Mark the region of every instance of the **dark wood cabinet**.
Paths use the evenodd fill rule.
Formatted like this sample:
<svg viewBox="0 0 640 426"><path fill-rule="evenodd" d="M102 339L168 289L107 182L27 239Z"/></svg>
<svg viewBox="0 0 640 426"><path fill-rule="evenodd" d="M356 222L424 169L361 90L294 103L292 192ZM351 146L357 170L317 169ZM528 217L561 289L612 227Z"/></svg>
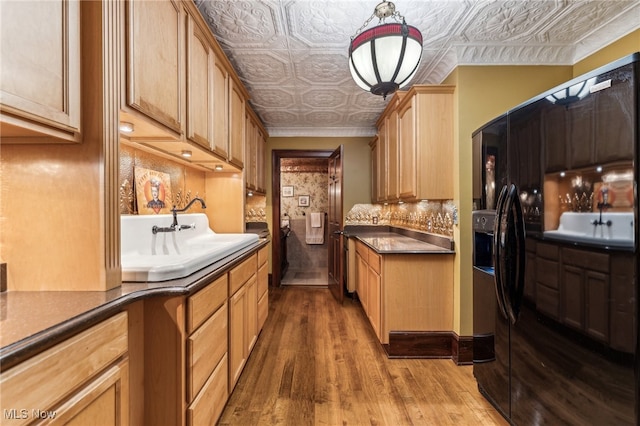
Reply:
<svg viewBox="0 0 640 426"><path fill-rule="evenodd" d="M554 104L546 98L542 115L542 137L544 149L544 169L547 173L615 162L632 160L634 153L634 118L636 114L634 110L634 98L628 94L635 93L633 74L633 63L592 78L587 82L591 90L582 98Z"/></svg>
<svg viewBox="0 0 640 426"><path fill-rule="evenodd" d="M521 191L525 191L529 192L541 188L541 145L540 147L541 133L540 103L548 101L542 100L524 107L511 113L509 128L509 140L512 141L509 153L510 159L508 172L514 182L518 182Z"/></svg>
<svg viewBox="0 0 640 426"><path fill-rule="evenodd" d="M608 343L609 339L609 310L610 299L609 285L610 255L606 253L600 253L564 247L562 251L562 276L561 280L562 308L562 321L565 325L581 331L597 340Z"/></svg>
<svg viewBox="0 0 640 426"><path fill-rule="evenodd" d="M565 137L566 133L566 123L565 108L560 105L556 105L548 103L545 107L542 113L542 135L544 150L544 168L545 172L552 172L565 170L567 167L567 161Z"/></svg>
<svg viewBox="0 0 640 426"><path fill-rule="evenodd" d="M636 259L632 253L616 252L602 252L566 246L561 246L539 241L535 244L536 249L527 251L525 297L534 302L539 313L616 350L629 353L634 351L634 337L638 326L633 319L636 314L635 297L635 287L637 271ZM530 286L530 282L535 282L535 286ZM531 245L528 239L527 246Z"/></svg>
<svg viewBox="0 0 640 426"><path fill-rule="evenodd" d="M632 65L628 65L602 75L599 79L605 82L611 79L611 86L598 92L595 101L594 115L595 133L594 140L607 143L595 143L595 156L597 161L602 163L628 160L633 157L634 149L634 118L637 113L634 109L634 98L628 94L635 92Z"/></svg>
<svg viewBox="0 0 640 426"><path fill-rule="evenodd" d="M544 243L538 243L536 250L536 266L537 270L536 277L536 302L537 308L540 312L553 319L559 319L559 302L560 298L559 285L559 247Z"/></svg>
<svg viewBox="0 0 640 426"><path fill-rule="evenodd" d="M594 96L589 96L582 100L566 107L566 112L567 118L566 122L567 138L567 145L569 165L572 169L584 167L594 164L595 160L595 155L594 122L593 118L594 108Z"/></svg>

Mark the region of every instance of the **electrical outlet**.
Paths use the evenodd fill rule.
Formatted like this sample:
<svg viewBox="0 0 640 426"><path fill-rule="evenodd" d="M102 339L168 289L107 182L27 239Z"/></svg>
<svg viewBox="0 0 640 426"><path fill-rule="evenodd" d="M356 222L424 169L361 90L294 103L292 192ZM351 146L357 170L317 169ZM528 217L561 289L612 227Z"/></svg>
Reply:
<svg viewBox="0 0 640 426"><path fill-rule="evenodd" d="M377 224L378 224L378 218L377 216L373 216L372 219L372 221L374 225Z"/></svg>

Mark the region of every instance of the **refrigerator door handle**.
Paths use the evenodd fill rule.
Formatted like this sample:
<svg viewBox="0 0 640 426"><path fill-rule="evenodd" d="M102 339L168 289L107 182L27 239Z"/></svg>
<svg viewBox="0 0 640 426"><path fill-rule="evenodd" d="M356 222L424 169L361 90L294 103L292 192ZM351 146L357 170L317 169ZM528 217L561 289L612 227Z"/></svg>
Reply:
<svg viewBox="0 0 640 426"><path fill-rule="evenodd" d="M507 300L505 304L508 316L512 324L515 324L518 318L524 290L525 266L526 259L524 218L520 201L518 187L513 183L509 189L506 203L507 207L506 216L507 214L506 249L509 255L502 255L506 257L509 279L503 291Z"/></svg>
<svg viewBox="0 0 640 426"><path fill-rule="evenodd" d="M504 291L504 279L503 274L505 267L505 263L503 251L503 245L504 241L501 235L501 224L504 213L505 215L504 207L507 197L508 188L505 184L502 189L498 198L496 206L496 215L494 223L493 249L494 263L494 284L496 295L497 303L499 310L506 320L509 318L506 308L506 301Z"/></svg>

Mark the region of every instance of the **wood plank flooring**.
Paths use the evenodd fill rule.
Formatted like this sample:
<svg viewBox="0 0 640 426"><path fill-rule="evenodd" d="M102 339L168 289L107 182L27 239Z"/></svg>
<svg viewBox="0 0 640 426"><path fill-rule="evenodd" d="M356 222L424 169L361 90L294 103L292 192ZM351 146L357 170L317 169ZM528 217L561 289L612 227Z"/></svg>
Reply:
<svg viewBox="0 0 640 426"><path fill-rule="evenodd" d="M347 298L341 307L326 288L298 287L270 288L269 317L242 375L219 421L220 425L439 425L507 425L505 421L479 393L470 366L458 367L450 360L420 360L388 359L376 338L359 304Z"/></svg>

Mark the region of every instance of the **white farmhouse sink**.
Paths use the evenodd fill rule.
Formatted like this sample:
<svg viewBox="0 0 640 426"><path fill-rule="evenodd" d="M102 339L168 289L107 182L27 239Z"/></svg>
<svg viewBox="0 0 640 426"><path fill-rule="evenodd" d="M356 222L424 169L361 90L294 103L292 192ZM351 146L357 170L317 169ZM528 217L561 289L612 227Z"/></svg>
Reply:
<svg viewBox="0 0 640 426"><path fill-rule="evenodd" d="M210 229L207 215L200 213L178 215L178 225L195 225L192 229L177 230L173 232L152 232L152 227L169 228L173 221L172 215L133 215L121 217L121 252L122 280L130 282L162 281L185 277L246 247L258 241L258 234L219 234Z"/></svg>
<svg viewBox="0 0 640 426"><path fill-rule="evenodd" d="M584 243L623 248L634 248L634 217L632 212L603 212L602 221L606 224L596 225L592 222L600 220L600 213L584 213L566 212L561 214L560 219L560 224L557 230L544 231L544 237L572 242ZM610 227L605 223L610 221Z"/></svg>

